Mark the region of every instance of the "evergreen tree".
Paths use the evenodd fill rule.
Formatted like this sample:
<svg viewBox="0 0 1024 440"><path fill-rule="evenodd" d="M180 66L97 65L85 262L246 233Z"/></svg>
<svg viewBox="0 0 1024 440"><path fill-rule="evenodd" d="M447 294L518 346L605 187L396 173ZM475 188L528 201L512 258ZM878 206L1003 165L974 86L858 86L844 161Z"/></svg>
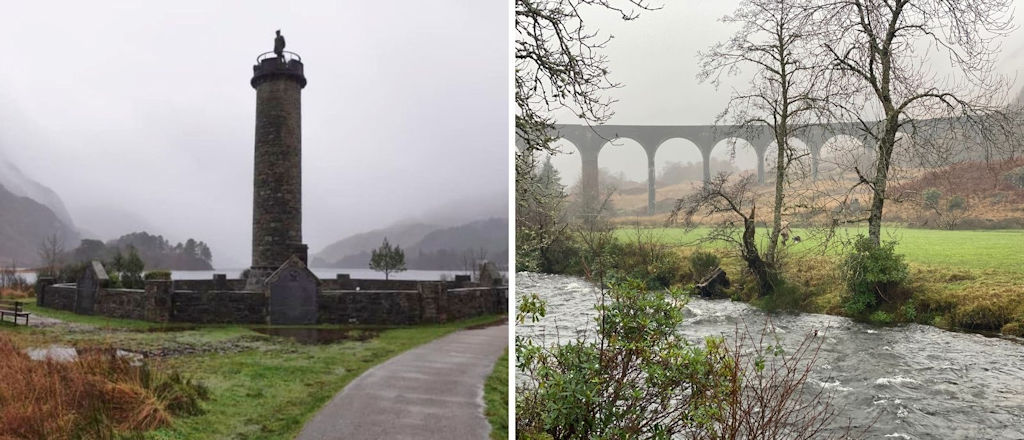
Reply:
<svg viewBox="0 0 1024 440"><path fill-rule="evenodd" d="M393 248L385 237L381 246L377 249L371 251L371 258L369 266L372 270L384 272L387 281L391 272L406 271L404 251L396 244Z"/></svg>

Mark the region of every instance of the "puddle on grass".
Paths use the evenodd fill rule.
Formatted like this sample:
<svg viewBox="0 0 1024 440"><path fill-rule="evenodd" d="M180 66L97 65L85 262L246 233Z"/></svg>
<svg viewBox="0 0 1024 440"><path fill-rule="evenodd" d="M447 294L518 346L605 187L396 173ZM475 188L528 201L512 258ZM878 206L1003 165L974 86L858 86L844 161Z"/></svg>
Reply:
<svg viewBox="0 0 1024 440"><path fill-rule="evenodd" d="M151 333L179 332L190 331L195 330L200 327L196 325L169 325L167 326L150 327L139 330L140 332Z"/></svg>
<svg viewBox="0 0 1024 440"><path fill-rule="evenodd" d="M381 330L371 329L336 329L314 328L274 327L249 328L255 332L272 336L292 339L298 343L307 345L328 344L343 341L365 341L376 338L379 334Z"/></svg>

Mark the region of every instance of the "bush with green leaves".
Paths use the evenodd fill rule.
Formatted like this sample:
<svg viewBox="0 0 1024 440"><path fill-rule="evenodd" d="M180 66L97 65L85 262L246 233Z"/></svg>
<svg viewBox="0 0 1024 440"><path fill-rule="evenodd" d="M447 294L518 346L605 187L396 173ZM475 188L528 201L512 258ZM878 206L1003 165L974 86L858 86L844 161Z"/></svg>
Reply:
<svg viewBox="0 0 1024 440"><path fill-rule="evenodd" d="M683 321L683 307L689 298L679 290L648 290L645 281L629 280L611 283L604 302L597 305L596 334L547 347L528 337L516 335L517 369L525 378L516 382L516 437L524 439L685 439L761 438L766 433L785 432L790 439L816 439L837 415L822 387L808 395L803 391L823 339L810 335L792 352L785 351L780 344L763 343L771 338L766 327L760 338L738 330L734 344L727 344L722 337L710 337L699 343L688 342L678 331ZM530 294L520 301L517 323L547 312L541 298Z"/></svg>
<svg viewBox="0 0 1024 440"><path fill-rule="evenodd" d="M883 303L891 303L895 301L893 295L896 289L907 280L909 271L902 255L895 253L896 242L892 241L877 245L870 238L859 236L854 241L853 252L846 256L840 267L847 291L842 300L844 311L848 316L859 317L866 317L876 310Z"/></svg>
<svg viewBox="0 0 1024 440"><path fill-rule="evenodd" d="M693 277L693 282L698 282L711 273L712 271L720 266L720 259L716 254L705 251L697 251L690 255L689 259L689 263Z"/></svg>
<svg viewBox="0 0 1024 440"><path fill-rule="evenodd" d="M143 279L147 281L152 280L162 280L167 281L171 280L171 272L167 270L152 270L154 271L149 271L144 274Z"/></svg>
<svg viewBox="0 0 1024 440"><path fill-rule="evenodd" d="M549 348L538 345L529 340L517 340L517 368L530 377L517 388L517 432L533 438L574 439L669 438L685 429L712 422L717 401L724 401L732 385L729 380L731 367L720 338L710 338L703 344L690 344L676 331L683 319L682 307L688 298L680 290L648 290L645 281L629 280L610 283L607 301L596 307L600 315L596 339L582 338Z"/></svg>

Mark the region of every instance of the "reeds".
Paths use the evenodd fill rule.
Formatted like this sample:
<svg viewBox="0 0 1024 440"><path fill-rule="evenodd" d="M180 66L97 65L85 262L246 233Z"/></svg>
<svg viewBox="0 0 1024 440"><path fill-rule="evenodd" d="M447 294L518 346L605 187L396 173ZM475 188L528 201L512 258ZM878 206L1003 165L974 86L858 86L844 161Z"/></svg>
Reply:
<svg viewBox="0 0 1024 440"><path fill-rule="evenodd" d="M76 438L105 439L122 438L168 425L174 415L201 414L200 400L209 398L205 387L178 374L156 375L145 365L117 355L115 350L89 350L72 362L34 361L18 349L8 337L0 337L0 439L63 439Z"/></svg>

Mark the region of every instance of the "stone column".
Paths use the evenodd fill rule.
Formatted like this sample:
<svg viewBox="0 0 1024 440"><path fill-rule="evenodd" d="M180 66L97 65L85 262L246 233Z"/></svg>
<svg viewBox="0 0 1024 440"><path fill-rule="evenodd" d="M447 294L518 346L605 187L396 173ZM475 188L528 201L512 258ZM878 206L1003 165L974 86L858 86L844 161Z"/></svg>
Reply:
<svg viewBox="0 0 1024 440"><path fill-rule="evenodd" d="M648 215L653 215L655 210L655 187L656 183L654 154L649 152L647 157L648 161Z"/></svg>
<svg viewBox="0 0 1024 440"><path fill-rule="evenodd" d="M302 243L301 180L301 91L307 83L302 62L294 55L286 53L284 58L270 57L261 59L253 68L254 73L250 84L256 91L256 106L252 244L252 268L249 281L250 286L260 286L265 278L288 260L294 254L305 264L307 260L306 246Z"/></svg>
<svg viewBox="0 0 1024 440"><path fill-rule="evenodd" d="M51 285L55 284L55 279L51 277L41 277L37 279L35 286L36 292L36 306L45 306L45 289Z"/></svg>
<svg viewBox="0 0 1024 440"><path fill-rule="evenodd" d="M710 167L710 163L711 149L700 148L702 155L703 167L703 181L706 186L710 182L711 174Z"/></svg>
<svg viewBox="0 0 1024 440"><path fill-rule="evenodd" d="M582 167L581 178L581 186L584 215L595 214L598 207L599 192L599 184L598 177L599 173L598 156L598 150L582 147L579 147Z"/></svg>
<svg viewBox="0 0 1024 440"><path fill-rule="evenodd" d="M147 280L145 283L145 307L144 316L147 321L162 322L170 322L172 315L172 280Z"/></svg>

